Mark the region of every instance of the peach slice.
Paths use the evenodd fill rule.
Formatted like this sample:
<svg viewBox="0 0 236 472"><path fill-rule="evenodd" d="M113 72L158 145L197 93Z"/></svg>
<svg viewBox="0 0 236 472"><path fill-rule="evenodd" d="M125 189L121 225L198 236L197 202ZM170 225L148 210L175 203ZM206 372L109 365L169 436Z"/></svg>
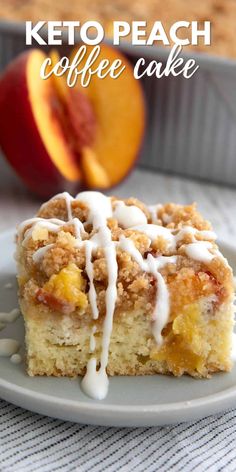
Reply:
<svg viewBox="0 0 236 472"><path fill-rule="evenodd" d="M67 131L68 135L70 134L73 141L74 150L75 150L79 159L83 148L92 145L96 133L97 125L97 120L94 113L90 100L78 89L68 87L68 93L65 99L64 108L64 123L69 127Z"/></svg>
<svg viewBox="0 0 236 472"><path fill-rule="evenodd" d="M101 79L94 75L88 87L83 89L80 85L75 87L79 88L91 102L96 119L97 126L94 141L90 146L93 152L93 157L104 170L108 178L107 183L107 187L113 186L119 183L131 170L138 155L144 132L145 118L145 111L144 98L140 82L134 79L132 67L124 55L119 50L102 43L100 54L95 62L92 66L92 70L95 70L102 59L109 59L111 64L116 59L121 59L125 69L119 77L114 79L109 76ZM92 46L87 46L87 52L83 60L80 64L80 69L84 65L86 60L92 49ZM85 179L93 187L91 180L87 174ZM78 48L71 53L73 58ZM84 167L83 172L88 170ZM103 188L105 188L103 181Z"/></svg>
<svg viewBox="0 0 236 472"><path fill-rule="evenodd" d="M81 160L80 162L85 181L89 188L96 188L105 189L110 187L111 185L109 178L105 170L102 166L97 160L92 148L88 147L84 147L82 151Z"/></svg>
<svg viewBox="0 0 236 472"><path fill-rule="evenodd" d="M126 58L117 50L107 45L102 45L100 54L92 69L96 68L99 62L104 58L109 59L111 63L118 57L125 66L125 70L119 78L113 79L108 76L104 79L94 76L89 87L84 88L79 84L74 88L68 88L65 76L53 77L60 97L64 104L67 124L71 127L67 132L73 141L73 146L77 153L83 178L88 187L106 189L120 182L127 174L132 167L138 153L144 129L145 115L143 95L139 82L134 80L132 68ZM51 51L52 66L56 64L60 59L57 51ZM80 67L82 67L91 51L92 47L87 47L87 53Z"/></svg>
<svg viewBox="0 0 236 472"><path fill-rule="evenodd" d="M75 154L64 132L60 121L61 107L51 79L41 80L39 71L46 55L37 49L22 54L10 64L0 79L0 143L3 151L11 164L30 189L42 196L48 196L61 190L66 187L72 190L81 178L81 174Z"/></svg>
<svg viewBox="0 0 236 472"><path fill-rule="evenodd" d="M68 88L65 76L59 77L53 75L44 81L40 76L40 69L47 55L37 49L33 49L18 56L7 68L0 79L0 144L4 153L12 166L30 189L42 197L46 197L63 190L76 191L81 183L85 183L88 187L106 189L120 182L131 169L138 153L144 129L145 115L143 95L140 83L134 79L132 69L128 61L118 50L106 45L102 45L100 55L91 68L96 68L101 59L108 59L111 63L118 58L122 60L125 70L118 79L113 79L108 76L103 80L94 75L88 88L84 89L79 85L73 88ZM57 51L51 51L52 68L60 60ZM85 60L92 50L88 46Z"/></svg>

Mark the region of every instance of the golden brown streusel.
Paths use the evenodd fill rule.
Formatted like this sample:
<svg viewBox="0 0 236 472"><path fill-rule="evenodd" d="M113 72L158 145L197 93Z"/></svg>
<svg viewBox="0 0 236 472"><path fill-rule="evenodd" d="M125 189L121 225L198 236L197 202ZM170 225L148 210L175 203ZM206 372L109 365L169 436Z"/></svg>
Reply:
<svg viewBox="0 0 236 472"><path fill-rule="evenodd" d="M185 226L191 226L199 230L211 230L211 224L206 220L202 216L196 209L196 203L187 206L169 203L162 206L158 211L158 218L162 221L163 225L168 228L179 229Z"/></svg>
<svg viewBox="0 0 236 472"><path fill-rule="evenodd" d="M121 235L131 239L141 254L145 258L148 254L169 256L179 254L177 264L168 264L161 272L169 287L171 300L178 300L179 293L184 293L186 300L192 298L199 285L199 275L207 271L207 284L213 294L217 283L224 283L226 294L231 289L231 271L225 264L222 258L215 258L206 266L187 257L184 251L184 245L193 242L193 235L188 233L182 235L182 239L178 241L176 249L170 249L165 239L160 236L150 243L149 238L142 232L132 229L123 229L115 218L110 218L107 222L112 234L112 239L117 242ZM57 233L48 232L46 241L45 234L40 229L38 236L36 230L22 247L21 252L21 260L35 287L41 288L53 274L56 274L73 262L82 272L85 279L87 279L85 268L85 255L84 248L76 245L74 224L66 224L68 219L66 201L61 198L54 198L42 206L38 213L39 218L55 218L61 219L66 222ZM117 248L118 274L118 288L117 311L130 309L135 306L137 308L154 303L155 286L156 282L151 274L144 273L140 267L127 252ZM211 226L199 213L196 208L196 204L186 206L169 203L157 208L158 223L174 231L186 226L190 226L199 230L210 230ZM94 282L97 294L99 311L104 315L105 307L105 292L107 285L107 269L106 260L102 249L97 249L93 255ZM88 209L84 203L77 200L72 202L72 215L84 222L88 216ZM126 205L135 205L143 211L150 223L151 221L151 213L145 203L133 198L123 200ZM45 253L38 263L34 263L33 256L36 250L48 244L52 245ZM88 226L82 237L88 239L93 236L95 231ZM29 296L28 282L24 294L25 298ZM200 240L207 238L199 233L195 237ZM112 196L112 203L114 207L118 198ZM199 290L206 290L201 285ZM192 280L195 288L192 287ZM37 293L35 288L33 293Z"/></svg>

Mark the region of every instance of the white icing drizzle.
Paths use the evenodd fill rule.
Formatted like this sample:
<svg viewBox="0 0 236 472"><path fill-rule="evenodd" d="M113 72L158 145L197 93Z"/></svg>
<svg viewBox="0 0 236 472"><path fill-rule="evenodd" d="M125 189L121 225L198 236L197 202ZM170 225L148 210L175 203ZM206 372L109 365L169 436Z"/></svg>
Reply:
<svg viewBox="0 0 236 472"><path fill-rule="evenodd" d="M165 267L166 264L176 264L177 258L176 256L160 256L156 258L149 254L148 256L149 266L153 274L156 278L157 282L157 290L156 301L154 309L152 316L153 322L153 334L156 340L157 344L161 345L163 340L161 334L163 329L167 323L169 319L170 306L169 305L169 293L164 279L160 273L159 270Z"/></svg>
<svg viewBox="0 0 236 472"><path fill-rule="evenodd" d="M159 346L162 342L162 338L161 333L168 320L170 307L169 306L169 295L167 287L163 278L159 271L161 269L167 264L176 264L177 256L161 256L154 258L150 253L147 258L148 259L143 259L142 255L135 246L132 240L128 239L121 235L119 247L129 253L134 260L138 263L142 270L148 273L152 273L157 281L157 285L156 300L154 310L152 315L153 323L153 334Z"/></svg>
<svg viewBox="0 0 236 472"><path fill-rule="evenodd" d="M30 220L27 220L27 224L25 225L26 227L28 223L33 225L28 229L25 232L22 244L23 246L27 244L27 242L31 237L34 230L41 227L47 229L48 231L56 233L60 231L61 227L61 226L65 225L65 222L61 220L51 218L53 219L48 220L41 218L34 218ZM24 230L24 227L21 227L21 231ZM37 221L32 221L35 220Z"/></svg>
<svg viewBox="0 0 236 472"><path fill-rule="evenodd" d="M151 224L145 224L147 225L143 225L133 226L132 229L139 231L145 234L149 237L152 242L159 237L163 238L167 241L168 245L168 249L173 250L175 250L176 246L176 242L175 237L172 233L171 230L165 227L159 225Z"/></svg>
<svg viewBox="0 0 236 472"><path fill-rule="evenodd" d="M81 383L82 388L85 393L92 398L98 399L99 400L103 400L106 396L108 391L109 385L109 381L105 370L101 369L97 370L97 361L95 357L93 357L88 361L86 374L83 379Z"/></svg>
<svg viewBox="0 0 236 472"><path fill-rule="evenodd" d="M76 197L76 200L82 201L88 206L89 210L88 220L87 222L92 224L95 229L106 228L107 226L106 219L112 217L112 209L111 202L110 198L106 196L99 192L91 191L80 192Z"/></svg>
<svg viewBox="0 0 236 472"><path fill-rule="evenodd" d="M85 376L82 381L82 389L90 396L97 399L103 399L107 394L109 382L106 371L108 360L110 340L112 329L115 306L117 295L116 283L117 273L116 248L112 241L112 237L111 232L107 225L107 218L112 217L112 211L111 200L98 192L82 192L75 198L86 203L89 209L88 222L92 224L97 233L91 239L92 246L86 243L86 255L89 255L90 263L86 262L89 270L90 288L92 283L92 292L90 291L89 296L92 301L92 308L93 318L97 318L98 310L94 306L96 302L93 284L93 274L90 266L93 248L99 247L103 248L107 263L108 277L108 286L106 292L106 312L103 326L102 347L99 371L97 368L97 363L96 358L90 359Z"/></svg>
<svg viewBox="0 0 236 472"><path fill-rule="evenodd" d="M75 225L74 226L75 230L75 235L77 244L78 246L81 240L82 240L80 235L85 233L83 225L78 218L73 218L67 223ZM55 245L53 243L42 247L37 250L33 255L33 260L35 263L39 263L40 261L44 256L47 251ZM47 221L45 226L40 222L40 226L45 227L52 232L58 232L60 229L60 227L65 225L65 221L61 221L59 225L54 226L54 225L49 226ZM26 238L28 239L29 238L29 234L27 234Z"/></svg>
<svg viewBox="0 0 236 472"><path fill-rule="evenodd" d="M119 247L126 252L128 252L132 258L136 261L143 271L146 271L147 267L148 267L147 262L148 261L144 260L141 254L137 248L132 240L124 237L125 236L121 236L119 242Z"/></svg>
<svg viewBox="0 0 236 472"><path fill-rule="evenodd" d="M85 203L88 208L88 217L85 223L93 226L94 235L88 240L81 237L86 233L83 224L77 218L73 218L71 204L75 200L66 192L55 196L52 200L62 198L66 201L68 217L68 222L52 218L53 219L34 218L23 223L18 227L20 235L26 226L30 226L25 232L23 242L31 236L35 225L39 225L53 232L58 232L62 226L73 223L75 230L76 246L85 248L85 268L89 281L89 290L88 295L93 319L97 319L99 315L96 290L94 283L93 252L98 248L102 248L106 259L108 276L108 284L105 297L106 305L106 312L103 326L101 355L98 368L97 358L93 355L87 364L87 371L81 383L84 392L93 398L104 399L108 390L109 382L106 371L108 361L110 341L112 330L115 307L117 296L117 282L118 270L116 256L116 249L119 248L127 252L139 265L142 270L153 275L157 282L156 299L152 317L152 331L158 345L162 343L162 331L169 319L169 296L168 289L163 276L160 272L167 264L176 264L178 256L159 256L155 257L150 253L145 260L131 239L121 236L119 241L112 241L112 234L107 224L107 219L113 217L117 219L120 226L124 229L128 228L145 233L151 242L162 236L167 243L167 248L173 252L181 246L181 242L186 234L191 234L192 242L183 246L187 256L204 263L209 263L213 257L219 256L218 250L214 248L210 241L198 241L195 236L200 236L206 239L215 240L215 234L210 231L200 231L191 227L184 227L179 230L167 228L156 224L147 224L147 219L142 210L135 206L128 206L122 201L116 201L112 211L112 200L99 192L80 192L75 199ZM37 250L33 256L35 263L39 262L46 252L53 244L49 244ZM96 348L95 327L93 325L90 337L90 352L94 353ZM161 205L153 205L149 207L153 223L158 223L157 212Z"/></svg>
<svg viewBox="0 0 236 472"><path fill-rule="evenodd" d="M191 227L186 227L181 228L176 234L176 230L175 230L158 225L152 224L133 226L132 229L139 231L145 234L149 237L152 242L159 237L164 238L167 243L167 249L174 251L177 249L177 244L182 240L185 235L191 234L193 241L197 243L200 242L194 237L199 234L204 238L214 240L216 239L216 234L211 231L200 231L195 228Z"/></svg>
<svg viewBox="0 0 236 472"><path fill-rule="evenodd" d="M61 193L56 195L52 197L49 201L53 201L59 199L64 199L66 203L67 213L67 218L69 222L72 218L72 213L71 204L74 200L72 196L67 192L63 192ZM41 209L43 209L48 203L48 202L41 204Z"/></svg>
<svg viewBox="0 0 236 472"><path fill-rule="evenodd" d="M16 340L9 338L3 338L5 339L0 339L0 357L10 357L18 351L20 347L20 343Z"/></svg>
<svg viewBox="0 0 236 472"><path fill-rule="evenodd" d="M81 221L77 218L72 218L71 222L74 226L75 232L75 236L77 240L77 241L81 241L83 233L84 235L85 233L84 227Z"/></svg>
<svg viewBox="0 0 236 472"><path fill-rule="evenodd" d="M146 216L141 209L133 205L129 206L127 205L122 201L117 201L115 204L115 208L113 212L113 216L118 222L120 226L126 229L136 225L143 225L147 224L147 220Z"/></svg>
<svg viewBox="0 0 236 472"><path fill-rule="evenodd" d="M20 316L20 312L19 308L15 308L9 312L0 312L0 322L7 324L7 323L11 323L15 322L18 317Z"/></svg>
<svg viewBox="0 0 236 472"><path fill-rule="evenodd" d="M158 289L158 294L152 317L154 322L153 323L153 329L152 327L153 334L158 345L161 345L163 341L162 334L161 334L163 329L168 322L170 309L169 302L169 293L167 287L163 278L161 274L157 271L153 274L156 278L158 286L157 291Z"/></svg>
<svg viewBox="0 0 236 472"><path fill-rule="evenodd" d="M32 257L34 262L36 263L36 264L40 262L40 261L44 256L47 251L54 246L53 242L52 244L49 244L40 248L36 251L35 252Z"/></svg>
<svg viewBox="0 0 236 472"><path fill-rule="evenodd" d="M21 235L23 231L24 231L27 226L32 226L32 228L35 224L36 223L40 221L46 221L42 218L38 217L35 217L25 220L19 224L18 224L17 228L18 230L18 234Z"/></svg>
<svg viewBox="0 0 236 472"><path fill-rule="evenodd" d="M219 250L220 249L214 249L214 252L215 256L216 256L222 259L223 260L226 267L230 268L229 262L228 261Z"/></svg>
<svg viewBox="0 0 236 472"><path fill-rule="evenodd" d="M182 240L185 235L191 234L193 237L193 241L196 242L198 242L197 241L195 237L198 233L199 234L204 238L208 240L213 240L213 242L216 238L216 234L212 231L208 230L201 230L201 231L195 228L189 226L185 226L181 228L175 236L175 239L176 243L177 243Z"/></svg>
<svg viewBox="0 0 236 472"><path fill-rule="evenodd" d="M91 353L95 351L96 345L96 340L94 334L95 334L97 329L95 325L92 328L90 339L90 351Z"/></svg>
<svg viewBox="0 0 236 472"><path fill-rule="evenodd" d="M159 204L155 204L157 205L150 205L149 204L148 209L151 215L152 223L157 224L158 224L158 219L157 214L158 210L160 210L161 209L163 205Z"/></svg>
<svg viewBox="0 0 236 472"><path fill-rule="evenodd" d="M90 282L89 287L88 296L92 311L93 319L97 319L99 314L98 312L97 303L97 297L95 288L93 280L93 268L92 257L92 253L94 246L93 242L89 241L85 241L85 257L86 255L85 262L86 260L85 266L86 272Z"/></svg>
<svg viewBox="0 0 236 472"><path fill-rule="evenodd" d="M68 221L72 220L72 211L71 204L73 200L73 198L71 196L68 192L63 192L61 196L65 199L67 210Z"/></svg>
<svg viewBox="0 0 236 472"><path fill-rule="evenodd" d="M163 214L162 217L164 224L166 224L166 225L172 222L172 215L167 214Z"/></svg>
<svg viewBox="0 0 236 472"><path fill-rule="evenodd" d="M55 231L60 229L56 227L59 226L65 225L65 221L55 218L46 219L39 217L34 217L24 221L18 225L18 233L20 236L27 226L31 226L27 229L26 233L28 234L28 230L30 232L28 238L32 235L32 232L35 227L36 224L42 224L42 228L47 228L51 231ZM26 236L26 235L27 234L23 235Z"/></svg>
<svg viewBox="0 0 236 472"><path fill-rule="evenodd" d="M199 241L197 242L191 243L185 246L185 251L187 256L192 259L203 263L207 263L211 262L215 255L210 252L209 249L212 249L212 245L210 242L206 241Z"/></svg>

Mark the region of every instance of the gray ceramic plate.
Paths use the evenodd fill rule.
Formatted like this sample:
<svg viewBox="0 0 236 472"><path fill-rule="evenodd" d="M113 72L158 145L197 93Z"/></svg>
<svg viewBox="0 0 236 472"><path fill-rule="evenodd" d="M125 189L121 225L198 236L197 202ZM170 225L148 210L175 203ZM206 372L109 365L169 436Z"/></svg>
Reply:
<svg viewBox="0 0 236 472"><path fill-rule="evenodd" d="M106 400L100 402L91 400L82 393L79 380L47 378L30 378L26 375L24 363L17 365L12 364L9 359L0 358L0 397L17 405L35 412L61 419L84 423L114 426L147 426L167 424L191 420L212 414L236 405L236 366L230 374L216 374L211 380L195 380L189 377L176 378L161 376L152 376L131 378L127 377L117 377L110 380L110 389ZM15 275L15 265L13 259L14 246L13 242L14 232L12 231L0 235L1 258L0 263L0 311L9 310L17 306ZM16 323L9 326L0 332L0 337L12 337L23 342L24 332L22 320L18 319ZM236 270L236 249L221 243L221 249ZM13 289L5 289L4 285L9 282L13 283Z"/></svg>

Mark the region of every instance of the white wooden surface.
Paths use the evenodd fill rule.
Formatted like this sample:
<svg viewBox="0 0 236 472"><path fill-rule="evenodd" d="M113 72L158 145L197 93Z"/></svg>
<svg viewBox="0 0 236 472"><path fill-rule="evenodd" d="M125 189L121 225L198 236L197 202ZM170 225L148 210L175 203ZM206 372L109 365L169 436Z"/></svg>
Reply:
<svg viewBox="0 0 236 472"><path fill-rule="evenodd" d="M135 196L148 203L161 203L169 201L187 204L196 201L200 210L206 218L210 219L220 239L236 244L236 189L218 186L168 175L159 174L138 169L133 172L121 185L117 187L111 192L121 197ZM0 232L13 227L22 220L32 216L35 213L41 202L25 191L24 187L14 175L10 169L3 164L0 157Z"/></svg>

